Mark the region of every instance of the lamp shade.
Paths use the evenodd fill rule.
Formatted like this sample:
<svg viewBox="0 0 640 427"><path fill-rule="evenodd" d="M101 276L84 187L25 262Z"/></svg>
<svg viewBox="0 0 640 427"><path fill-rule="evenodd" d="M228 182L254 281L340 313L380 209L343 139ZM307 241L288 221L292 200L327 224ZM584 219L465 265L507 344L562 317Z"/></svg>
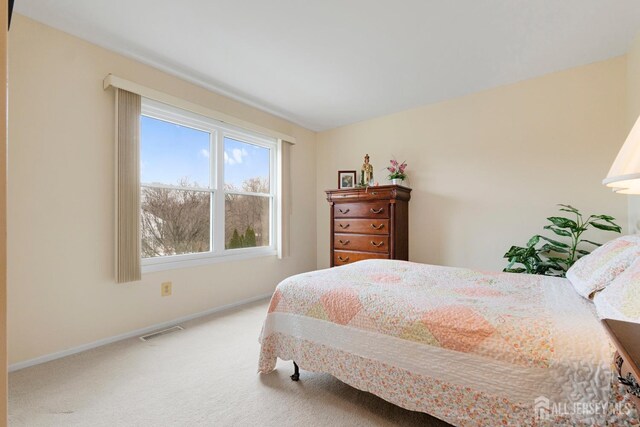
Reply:
<svg viewBox="0 0 640 427"><path fill-rule="evenodd" d="M640 116L632 128L610 169L607 177L603 180L603 184L613 189L616 193L623 194L640 194Z"/></svg>

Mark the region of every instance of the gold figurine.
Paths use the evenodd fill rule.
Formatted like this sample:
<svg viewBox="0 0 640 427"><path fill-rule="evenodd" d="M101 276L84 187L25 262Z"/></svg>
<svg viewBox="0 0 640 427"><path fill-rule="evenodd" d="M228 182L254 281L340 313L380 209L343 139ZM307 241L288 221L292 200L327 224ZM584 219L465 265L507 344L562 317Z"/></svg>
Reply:
<svg viewBox="0 0 640 427"><path fill-rule="evenodd" d="M364 163L361 170L361 186L369 186L373 185L373 166L369 162L369 156L370 155L366 154L364 159Z"/></svg>

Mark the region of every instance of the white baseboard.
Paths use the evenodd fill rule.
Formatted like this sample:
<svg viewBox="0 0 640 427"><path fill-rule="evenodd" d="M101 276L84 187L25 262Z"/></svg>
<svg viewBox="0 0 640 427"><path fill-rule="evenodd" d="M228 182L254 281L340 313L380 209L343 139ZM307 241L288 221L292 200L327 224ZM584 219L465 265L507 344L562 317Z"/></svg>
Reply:
<svg viewBox="0 0 640 427"><path fill-rule="evenodd" d="M147 334L154 331L174 326L180 323L189 321L201 317L220 312L269 298L271 297L272 293L267 294L254 297L200 312L150 326L119 335L106 338L69 349L49 354L9 365L8 371L12 372L29 367L61 358L115 342Z"/></svg>

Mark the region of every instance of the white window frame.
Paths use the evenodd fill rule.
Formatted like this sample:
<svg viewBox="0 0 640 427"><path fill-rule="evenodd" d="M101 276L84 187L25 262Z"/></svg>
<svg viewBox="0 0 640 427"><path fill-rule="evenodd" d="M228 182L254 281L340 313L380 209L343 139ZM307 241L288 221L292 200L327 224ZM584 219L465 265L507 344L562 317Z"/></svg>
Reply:
<svg viewBox="0 0 640 427"><path fill-rule="evenodd" d="M210 251L206 252L146 258L141 259L142 274L170 269L191 267L226 261L238 260L277 255L278 233L278 213L279 199L277 177L277 170L279 155L279 145L276 139L230 125L226 123L146 98L142 98L142 114L141 115L210 133L210 182L208 188L193 188L145 183L141 182L141 188L146 187L165 188L183 190L207 191L211 193L210 216ZM239 141L270 149L270 192L264 194L240 192L233 192L233 194L267 197L270 201L269 246L249 248L225 249L225 203L224 178L224 137L229 137Z"/></svg>

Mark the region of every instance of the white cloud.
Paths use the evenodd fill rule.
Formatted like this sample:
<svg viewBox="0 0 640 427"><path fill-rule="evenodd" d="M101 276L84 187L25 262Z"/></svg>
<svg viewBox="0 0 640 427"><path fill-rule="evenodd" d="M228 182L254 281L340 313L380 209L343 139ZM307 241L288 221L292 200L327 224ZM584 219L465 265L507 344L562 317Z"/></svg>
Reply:
<svg viewBox="0 0 640 427"><path fill-rule="evenodd" d="M227 164L231 165L235 164L235 160L232 158L230 158L226 150L224 153L224 160L225 164Z"/></svg>
<svg viewBox="0 0 640 427"><path fill-rule="evenodd" d="M236 148L236 149L231 150L231 156L226 150L224 153L224 162L230 165L239 164L243 162L243 158L248 155L247 149L240 149Z"/></svg>
<svg viewBox="0 0 640 427"><path fill-rule="evenodd" d="M233 149L233 156L237 163L242 163L244 157L248 155L247 151L243 148L244 149Z"/></svg>
<svg viewBox="0 0 640 427"><path fill-rule="evenodd" d="M201 149L200 152L201 155L206 158L209 158L210 156L209 150L205 149Z"/></svg>

